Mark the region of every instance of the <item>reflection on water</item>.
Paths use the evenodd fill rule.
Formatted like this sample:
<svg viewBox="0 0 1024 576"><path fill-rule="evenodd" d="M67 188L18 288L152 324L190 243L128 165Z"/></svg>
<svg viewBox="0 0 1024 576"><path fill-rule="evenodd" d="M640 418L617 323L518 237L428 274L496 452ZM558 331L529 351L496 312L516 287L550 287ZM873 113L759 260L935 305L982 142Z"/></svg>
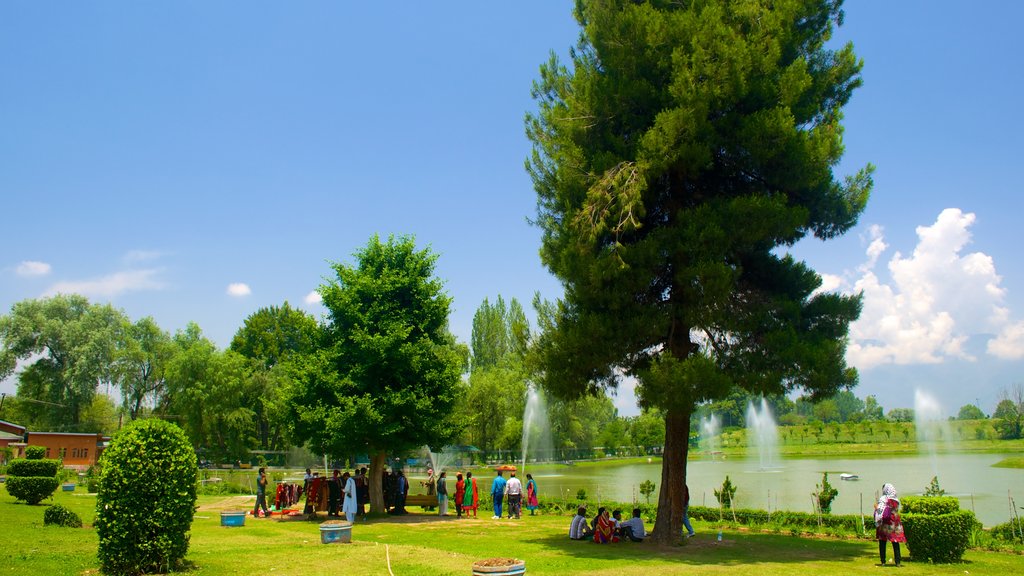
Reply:
<svg viewBox="0 0 1024 576"><path fill-rule="evenodd" d="M719 488L727 474L738 488L736 498L738 507L782 509L813 512L812 493L825 472L829 472L829 482L840 491L831 509L838 514L871 514L873 504L883 483L892 482L902 495L920 495L929 484L936 464L940 485L947 493L960 499L962 508L974 511L983 525L990 526L1008 521L1007 491L1018 497L1024 492L1024 470L991 467L1011 454L948 454L935 457L914 455L893 457L782 460L782 469L759 470L759 461L736 460L690 461L687 466L692 505L718 506L712 490ZM590 497L624 502L643 501L638 485L648 479L660 488L661 464L655 462L648 464L633 464L592 468L583 466L565 470L560 474L535 474L542 498L572 499L580 488L586 489ZM857 474L859 481L841 481L840 473ZM651 498L652 503L657 502L657 490Z"/></svg>

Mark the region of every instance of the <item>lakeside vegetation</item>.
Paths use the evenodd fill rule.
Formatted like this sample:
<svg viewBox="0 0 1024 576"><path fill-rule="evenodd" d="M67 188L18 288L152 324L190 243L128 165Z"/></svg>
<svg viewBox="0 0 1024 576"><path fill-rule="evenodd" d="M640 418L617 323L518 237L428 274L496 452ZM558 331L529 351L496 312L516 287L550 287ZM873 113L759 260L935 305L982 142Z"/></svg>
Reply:
<svg viewBox="0 0 1024 576"><path fill-rule="evenodd" d="M244 528L219 527L219 511L251 506L251 498L202 496L192 527L190 548L186 559L197 573L210 576L246 573L300 574L338 572L356 576L387 573L389 560L394 575L460 575L468 573L473 561L494 556L512 556L526 560L530 574L663 575L679 573L749 575L761 576L799 572L806 575L877 574L877 543L838 533L813 535L804 530L797 536L767 525L744 526L738 524L695 521L697 536L675 547L657 547L650 543L604 545L567 540L568 517L548 514L511 521L442 519L432 514L411 514L403 518L382 517L355 524L352 545L320 545L317 523L300 520L248 520ZM78 529L43 526L42 517L47 506L26 506L0 490L0 515L8 526L18 526L18 537L0 540L0 574L13 576L42 574L67 575L96 574L95 498L78 492L55 494L53 502L64 505L82 517L85 527ZM964 564L936 565L906 561L901 574L980 575L1024 572L1024 555L973 549L967 551ZM723 542L716 541L718 528L723 529Z"/></svg>

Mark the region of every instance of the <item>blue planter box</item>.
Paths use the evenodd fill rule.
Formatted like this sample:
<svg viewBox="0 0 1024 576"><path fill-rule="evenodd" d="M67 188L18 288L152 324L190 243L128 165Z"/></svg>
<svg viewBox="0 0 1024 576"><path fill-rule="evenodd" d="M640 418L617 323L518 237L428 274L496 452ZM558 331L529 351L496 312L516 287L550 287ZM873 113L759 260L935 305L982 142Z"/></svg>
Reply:
<svg viewBox="0 0 1024 576"><path fill-rule="evenodd" d="M352 524L347 522L340 522L342 523L322 524L320 526L321 543L325 544L340 543L351 543L351 538Z"/></svg>
<svg viewBox="0 0 1024 576"><path fill-rule="evenodd" d="M221 514L221 526L232 527L239 527L244 526L245 523L246 511L223 511Z"/></svg>
<svg viewBox="0 0 1024 576"><path fill-rule="evenodd" d="M66 492L72 492L75 490L76 484L72 483L66 483L62 484L62 490Z"/></svg>

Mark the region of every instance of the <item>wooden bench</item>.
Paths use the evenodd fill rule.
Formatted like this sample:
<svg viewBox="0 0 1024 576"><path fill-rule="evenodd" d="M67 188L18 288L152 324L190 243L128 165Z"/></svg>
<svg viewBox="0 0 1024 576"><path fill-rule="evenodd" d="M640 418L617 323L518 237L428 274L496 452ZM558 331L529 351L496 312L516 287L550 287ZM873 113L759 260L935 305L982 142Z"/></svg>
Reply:
<svg viewBox="0 0 1024 576"><path fill-rule="evenodd" d="M406 498L406 506L434 507L438 507L438 501L436 495L418 494L409 494Z"/></svg>

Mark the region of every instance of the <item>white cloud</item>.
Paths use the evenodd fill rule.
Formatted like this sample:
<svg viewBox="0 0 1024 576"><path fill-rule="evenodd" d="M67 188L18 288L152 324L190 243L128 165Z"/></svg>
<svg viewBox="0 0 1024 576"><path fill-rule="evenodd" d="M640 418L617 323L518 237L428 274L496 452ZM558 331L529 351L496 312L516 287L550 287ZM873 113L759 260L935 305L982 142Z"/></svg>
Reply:
<svg viewBox="0 0 1024 576"><path fill-rule="evenodd" d="M51 265L45 262L33 261L23 261L16 267L15 271L18 276L29 277L48 275L51 271Z"/></svg>
<svg viewBox="0 0 1024 576"><path fill-rule="evenodd" d="M247 284L243 283L232 283L227 286L226 292L229 296L236 297L243 297L247 296L251 294L251 288Z"/></svg>
<svg viewBox="0 0 1024 576"><path fill-rule="evenodd" d="M161 270L153 269L118 272L98 278L74 281L64 281L58 282L51 286L44 292L44 296L52 296L56 294L63 294L76 293L84 296L113 297L126 292L149 290L159 290L164 288L164 283L157 278Z"/></svg>
<svg viewBox="0 0 1024 576"><path fill-rule="evenodd" d="M917 227L918 243L909 257L897 251L888 262L890 283L881 280L875 270L878 261L887 248L879 226L869 228L869 244L866 251L867 261L857 269L858 277L849 283L843 278L840 286L850 292L863 292L863 310L859 320L851 325L847 358L850 363L863 369L885 364L936 364L951 359L976 360L964 347L971 335L998 334L988 345L987 353L1002 358L1024 358L1024 323L1010 324L1010 312L1003 303L1006 292L991 257L981 252L962 253L971 240L970 227L975 223L975 215L951 207L943 211L932 225ZM823 276L830 285L835 277Z"/></svg>
<svg viewBox="0 0 1024 576"><path fill-rule="evenodd" d="M305 303L309 305L313 305L318 304L322 302L322 296L318 292L314 290L307 294L304 299Z"/></svg>

